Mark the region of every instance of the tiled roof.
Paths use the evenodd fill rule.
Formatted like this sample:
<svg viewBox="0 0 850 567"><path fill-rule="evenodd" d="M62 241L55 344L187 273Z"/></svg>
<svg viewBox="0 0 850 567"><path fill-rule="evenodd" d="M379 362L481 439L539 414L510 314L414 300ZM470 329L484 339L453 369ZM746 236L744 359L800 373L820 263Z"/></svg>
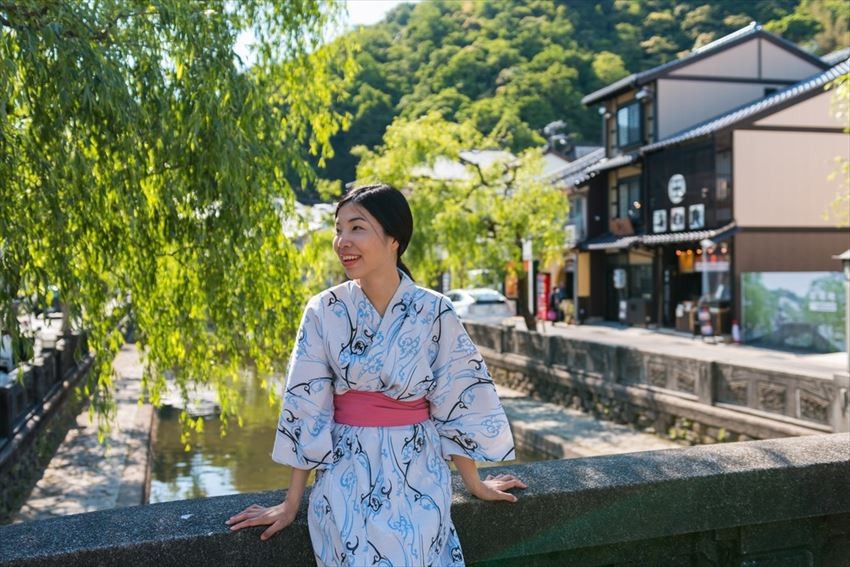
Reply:
<svg viewBox="0 0 850 567"><path fill-rule="evenodd" d="M605 149L600 147L570 162L560 169L549 173L546 178L554 182L559 181L567 185L574 185L573 179L582 174L585 169L599 161L605 156Z"/></svg>
<svg viewBox="0 0 850 567"><path fill-rule="evenodd" d="M600 236L589 239L580 244L580 248L584 250L617 249L626 248L640 239L640 236L635 235L625 236L618 236L610 234L605 234Z"/></svg>
<svg viewBox="0 0 850 567"><path fill-rule="evenodd" d="M695 231L659 234L619 236L608 233L589 239L579 244L579 248L583 250L617 249L621 249L640 244L649 246L669 244L683 242L697 242L707 239L723 239L736 233L738 229L736 223L732 222L720 228Z"/></svg>
<svg viewBox="0 0 850 567"><path fill-rule="evenodd" d="M660 234L644 235L640 237L640 243L646 245L655 245L668 244L682 242L690 242L701 241L707 239L713 239L719 236L728 237L737 230L736 224L734 221L724 226L716 229Z"/></svg>
<svg viewBox="0 0 850 567"><path fill-rule="evenodd" d="M684 57L638 73L634 73L607 86L583 97L581 101L584 105L589 105L631 88L644 84L679 67L689 64L704 58L720 50L748 40L755 36L760 36L783 46L787 49L810 61L823 67L828 64L801 49L792 43L763 30L762 26L752 21L749 25L694 50Z"/></svg>
<svg viewBox="0 0 850 567"><path fill-rule="evenodd" d="M839 49L823 56L821 58L827 65L833 66L838 64L850 58L850 47L844 47L846 48Z"/></svg>
<svg viewBox="0 0 850 567"><path fill-rule="evenodd" d="M638 158L638 154L634 153L624 154L611 158L601 160L586 169L584 173L591 174L595 174L635 162Z"/></svg>
<svg viewBox="0 0 850 567"><path fill-rule="evenodd" d="M727 113L711 119L659 141L641 148L642 154L709 134L733 125L743 120L766 112L796 98L815 92L819 92L828 83L840 76L850 72L850 59L814 77L791 86L770 96L738 108Z"/></svg>
<svg viewBox="0 0 850 567"><path fill-rule="evenodd" d="M638 153L631 153L622 155L612 158L602 158L581 171L575 173L571 180L571 184L575 186L582 185L600 173L606 171L619 167L630 164L638 160L640 157Z"/></svg>

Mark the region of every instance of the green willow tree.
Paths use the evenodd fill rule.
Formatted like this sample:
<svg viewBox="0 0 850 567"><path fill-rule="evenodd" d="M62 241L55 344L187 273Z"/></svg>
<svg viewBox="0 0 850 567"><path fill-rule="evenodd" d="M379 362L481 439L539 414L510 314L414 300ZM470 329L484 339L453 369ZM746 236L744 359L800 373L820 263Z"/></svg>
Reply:
<svg viewBox="0 0 850 567"><path fill-rule="evenodd" d="M461 151L496 146L495 142L485 137L470 124L444 121L437 112L414 120L396 119L387 130L383 144L373 151L363 147L355 149L361 160L357 171L358 183L381 180L405 191L414 214L414 236L405 258L416 279L426 285L434 283L442 271L450 271L457 287L467 286L467 273L474 269L487 269L503 278L511 266L521 266L522 241L531 237L538 257L546 264L558 259L562 252L568 203L565 194L540 178L541 158L538 150L528 150L516 158L498 161L485 168L466 165L466 175L449 178L431 173L441 157L458 161ZM526 317L529 328L533 328L533 318Z"/></svg>
<svg viewBox="0 0 850 567"><path fill-rule="evenodd" d="M836 225L842 227L850 226L850 158L846 154L835 156L835 168L828 180L835 181L838 187L834 198L824 216ZM827 85L827 89L833 89L831 109L838 123L845 125L844 131L850 135L850 73L845 73Z"/></svg>
<svg viewBox="0 0 850 567"><path fill-rule="evenodd" d="M308 151L321 160L331 154L329 139L347 120L331 110L331 100L338 100L355 69L343 41L328 45L322 40L339 19L339 5L311 0L288 2L254 0L62 1L0 1L0 308L6 327L15 328L15 298L44 297L55 284L74 324L88 331L97 363L84 389L99 417L110 417L113 356L122 344L122 323L132 319L146 363L145 390L156 403L170 374L185 395L195 382L212 385L220 392L223 422L239 410L234 387L240 368L251 367L266 378L290 350L303 295L297 251L283 235L273 197L283 197L283 215L291 211L292 196L287 178L309 179ZM241 32L253 38L250 66L236 55L235 47Z"/></svg>

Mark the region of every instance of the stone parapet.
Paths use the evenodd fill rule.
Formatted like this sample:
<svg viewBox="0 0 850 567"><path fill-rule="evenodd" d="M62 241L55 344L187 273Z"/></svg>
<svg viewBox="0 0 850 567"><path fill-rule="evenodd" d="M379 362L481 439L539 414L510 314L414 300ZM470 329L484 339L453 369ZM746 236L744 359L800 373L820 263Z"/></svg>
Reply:
<svg viewBox="0 0 850 567"><path fill-rule="evenodd" d="M602 418L654 428L658 433L678 435L693 443L733 440L761 439L784 436L849 431L850 427L848 408L848 378L842 375L827 378L746 366L722 360L720 351L715 358L687 353L677 355L554 335L545 335L512 328L465 323L472 338L480 347L496 382L530 394L540 399L582 409Z"/></svg>
<svg viewBox="0 0 850 567"><path fill-rule="evenodd" d="M510 471L529 481L517 504L483 502L469 497L455 474L453 515L469 565L694 565L843 565L850 553L850 439L845 433L534 463L496 468L488 472ZM141 506L0 527L0 564L11 567L140 566L179 566L310 565L313 561L305 515L306 497L296 523L266 543L259 540L260 528L232 534L224 524L226 517L252 503L271 504L281 500L281 492L265 492Z"/></svg>

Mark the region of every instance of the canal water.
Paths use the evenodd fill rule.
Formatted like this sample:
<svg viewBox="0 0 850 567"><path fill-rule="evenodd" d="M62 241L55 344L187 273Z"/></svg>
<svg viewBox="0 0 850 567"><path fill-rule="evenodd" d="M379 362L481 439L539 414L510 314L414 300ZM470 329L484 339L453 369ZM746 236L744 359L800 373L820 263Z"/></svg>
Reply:
<svg viewBox="0 0 850 567"><path fill-rule="evenodd" d="M279 407L269 405L267 394L257 386L249 382L244 391L243 428L238 428L233 421L226 436L219 435L219 418L210 418L205 423L203 433L193 435L190 452L185 451L180 439L181 428L176 411L160 411L154 444L149 502L153 503L286 488L289 484L289 468L273 462L270 455L277 423ZM517 463L548 459L547 456L519 453Z"/></svg>

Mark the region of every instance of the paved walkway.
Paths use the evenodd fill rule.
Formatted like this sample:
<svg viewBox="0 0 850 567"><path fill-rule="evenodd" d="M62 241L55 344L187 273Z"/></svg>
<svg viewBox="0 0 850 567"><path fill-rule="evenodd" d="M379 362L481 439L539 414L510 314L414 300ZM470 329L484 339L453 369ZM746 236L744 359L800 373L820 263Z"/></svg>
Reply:
<svg viewBox="0 0 850 567"><path fill-rule="evenodd" d="M674 448L684 446L668 439L652 434L641 432L629 426L598 420L586 413L551 403L537 401L518 391L501 386L496 387L511 425L517 445L527 452L544 453L555 458L570 458Z"/></svg>
<svg viewBox="0 0 850 567"><path fill-rule="evenodd" d="M633 347L648 352L736 364L743 366L828 379L832 379L835 374L848 372L848 354L844 352L825 354L802 354L745 345L716 343L665 330L660 331L638 327L625 327L613 323L574 325L547 322L538 329L543 334L552 334L580 340ZM517 328L526 329L523 319L517 317L510 320Z"/></svg>
<svg viewBox="0 0 850 567"><path fill-rule="evenodd" d="M113 363L118 377L115 386L116 418L106 448L97 442L97 422L90 422L87 407L77 418L76 426L70 430L23 507L13 518L14 522L27 521L142 504L144 499L145 479L148 463L153 410L149 404L139 405L142 370L137 351L133 345L124 345Z"/></svg>

